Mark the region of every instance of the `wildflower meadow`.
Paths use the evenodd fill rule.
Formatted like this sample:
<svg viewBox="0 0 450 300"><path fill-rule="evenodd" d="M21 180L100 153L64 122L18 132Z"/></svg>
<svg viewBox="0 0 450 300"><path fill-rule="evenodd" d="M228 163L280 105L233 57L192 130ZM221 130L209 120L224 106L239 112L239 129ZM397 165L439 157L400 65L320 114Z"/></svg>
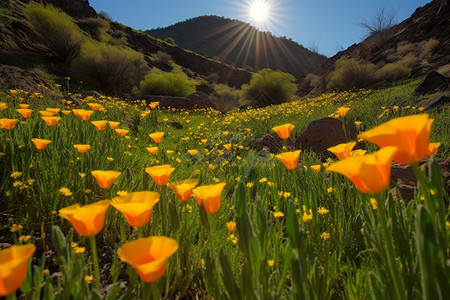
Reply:
<svg viewBox="0 0 450 300"><path fill-rule="evenodd" d="M2 247L0 251L0 296L9 299L379 299L445 299L450 291L449 198L437 159L449 156L449 104L425 111L416 105L411 94L416 82L407 81L383 89L333 93L259 109L237 110L224 114L211 110L178 110L160 107L159 103L140 100L132 101L110 97L85 97L62 88L53 92L32 93L20 90L10 90L0 94L0 232ZM328 116L353 124L358 130L357 139L329 148L330 158L325 160L309 150L294 149L286 140L297 137L309 122ZM390 178L392 162L411 168L417 181L413 199L403 199L396 183ZM254 149L255 139L275 131L281 140L282 148L278 153Z"/></svg>

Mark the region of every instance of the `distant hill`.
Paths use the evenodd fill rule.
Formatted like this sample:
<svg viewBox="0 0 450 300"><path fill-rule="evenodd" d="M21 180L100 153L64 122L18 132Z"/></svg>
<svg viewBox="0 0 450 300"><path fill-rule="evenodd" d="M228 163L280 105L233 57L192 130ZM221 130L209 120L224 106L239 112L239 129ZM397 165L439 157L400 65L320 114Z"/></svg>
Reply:
<svg viewBox="0 0 450 300"><path fill-rule="evenodd" d="M260 31L248 24L237 20L233 20L216 16L202 16L177 23L165 28L161 28L145 31L151 35L163 39L172 38L176 44L182 47L238 67L250 68L255 71L266 68L288 72L300 80L311 72L316 71L326 59L326 57L310 51L302 46L291 40L274 36L269 33Z"/></svg>

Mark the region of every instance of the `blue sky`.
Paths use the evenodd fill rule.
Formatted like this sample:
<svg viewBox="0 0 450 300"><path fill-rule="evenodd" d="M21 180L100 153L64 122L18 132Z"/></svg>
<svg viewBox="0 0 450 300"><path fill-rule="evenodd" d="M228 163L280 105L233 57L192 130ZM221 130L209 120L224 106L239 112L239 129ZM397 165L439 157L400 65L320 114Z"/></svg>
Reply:
<svg viewBox="0 0 450 300"><path fill-rule="evenodd" d="M400 22L409 17L417 8L430 2L432 0L266 0L269 5L269 22L252 23L262 30L269 31L278 36L285 36L308 48L313 45L318 45L319 52L328 56L332 56L337 52L361 41L366 33L356 24L363 18L371 20L381 6L385 6L387 10L396 12L396 20ZM89 0L90 4L97 12L102 11L107 12L114 20L136 29L144 30L168 26L187 19L202 15L216 15L239 20L251 23L253 22L248 12L251 2L259 0L128 0Z"/></svg>

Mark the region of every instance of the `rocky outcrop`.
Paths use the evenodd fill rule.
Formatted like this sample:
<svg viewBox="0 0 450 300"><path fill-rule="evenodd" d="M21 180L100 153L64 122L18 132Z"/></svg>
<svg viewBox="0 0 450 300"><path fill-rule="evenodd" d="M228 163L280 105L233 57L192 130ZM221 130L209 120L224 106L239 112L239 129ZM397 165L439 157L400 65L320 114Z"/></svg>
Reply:
<svg viewBox="0 0 450 300"><path fill-rule="evenodd" d="M265 134L254 142L254 146L258 151L263 150L268 150L272 153L276 153L280 151L284 144L283 140L279 138L278 134L275 132L271 132L273 133ZM286 140L286 144L288 148L294 148L294 141L290 138Z"/></svg>
<svg viewBox="0 0 450 300"><path fill-rule="evenodd" d="M424 107L424 110L426 110L430 108L450 102L450 92L445 92L447 93L442 93L428 99L424 101L420 104L420 107Z"/></svg>
<svg viewBox="0 0 450 300"><path fill-rule="evenodd" d="M447 77L435 71L432 71L424 77L420 83L415 90L414 93L418 95L422 95L446 91L450 89L450 78Z"/></svg>
<svg viewBox="0 0 450 300"><path fill-rule="evenodd" d="M308 124L300 135L295 139L295 147L298 149L313 151L323 158L330 157L332 154L326 149L328 148L343 143L347 142L341 121L337 119L329 117L324 118L313 121ZM346 129L350 139L352 140L356 139L357 131L353 125L346 123Z"/></svg>
<svg viewBox="0 0 450 300"><path fill-rule="evenodd" d="M163 108L171 108L183 110L203 109L214 108L214 106L207 96L205 99L205 94L194 93L186 97L164 96L144 96L140 98L145 99L148 103L153 102L159 102L159 106Z"/></svg>
<svg viewBox="0 0 450 300"><path fill-rule="evenodd" d="M47 82L42 79L34 72L30 70L26 70L18 67L6 65L0 65L0 86L2 86L11 89L18 89L30 92L50 93L52 90L52 86Z"/></svg>

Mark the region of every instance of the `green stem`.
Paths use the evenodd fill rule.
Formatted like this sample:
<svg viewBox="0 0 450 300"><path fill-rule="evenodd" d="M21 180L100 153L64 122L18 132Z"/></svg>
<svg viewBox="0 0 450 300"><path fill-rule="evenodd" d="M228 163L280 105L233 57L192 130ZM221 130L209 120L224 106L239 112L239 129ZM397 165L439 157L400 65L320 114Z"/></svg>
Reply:
<svg viewBox="0 0 450 300"><path fill-rule="evenodd" d="M434 219L435 215L436 208L431 199L429 194L426 189L426 183L422 173L421 174L420 168L417 162L413 162L415 163L411 163L411 167L416 177L418 183L419 189L420 194L424 197L424 202L426 207L428 208Z"/></svg>
<svg viewBox="0 0 450 300"><path fill-rule="evenodd" d="M142 238L143 236L143 226L141 226L137 228L137 234L138 238Z"/></svg>
<svg viewBox="0 0 450 300"><path fill-rule="evenodd" d="M396 297L396 299L406 299L405 294L405 288L403 280L399 271L398 263L396 263L393 244L392 237L387 227L388 219L387 221L386 216L385 205L380 193L374 195L377 201L377 209L379 213L380 217L379 223L381 227L385 242L385 247L387 258L387 262L390 274L393 280L393 285Z"/></svg>
<svg viewBox="0 0 450 300"><path fill-rule="evenodd" d="M345 120L343 116L341 119L343 131L344 131L345 138L348 143L350 139L349 139L347 131L345 124Z"/></svg>
<svg viewBox="0 0 450 300"><path fill-rule="evenodd" d="M98 260L96 242L94 234L93 236L89 236L89 240L92 254L92 260L93 262L94 272L95 288L99 289L99 291L101 287L100 282L100 276Z"/></svg>
<svg viewBox="0 0 450 300"><path fill-rule="evenodd" d="M14 291L13 293L6 295L6 299L9 300L16 300L16 294Z"/></svg>

